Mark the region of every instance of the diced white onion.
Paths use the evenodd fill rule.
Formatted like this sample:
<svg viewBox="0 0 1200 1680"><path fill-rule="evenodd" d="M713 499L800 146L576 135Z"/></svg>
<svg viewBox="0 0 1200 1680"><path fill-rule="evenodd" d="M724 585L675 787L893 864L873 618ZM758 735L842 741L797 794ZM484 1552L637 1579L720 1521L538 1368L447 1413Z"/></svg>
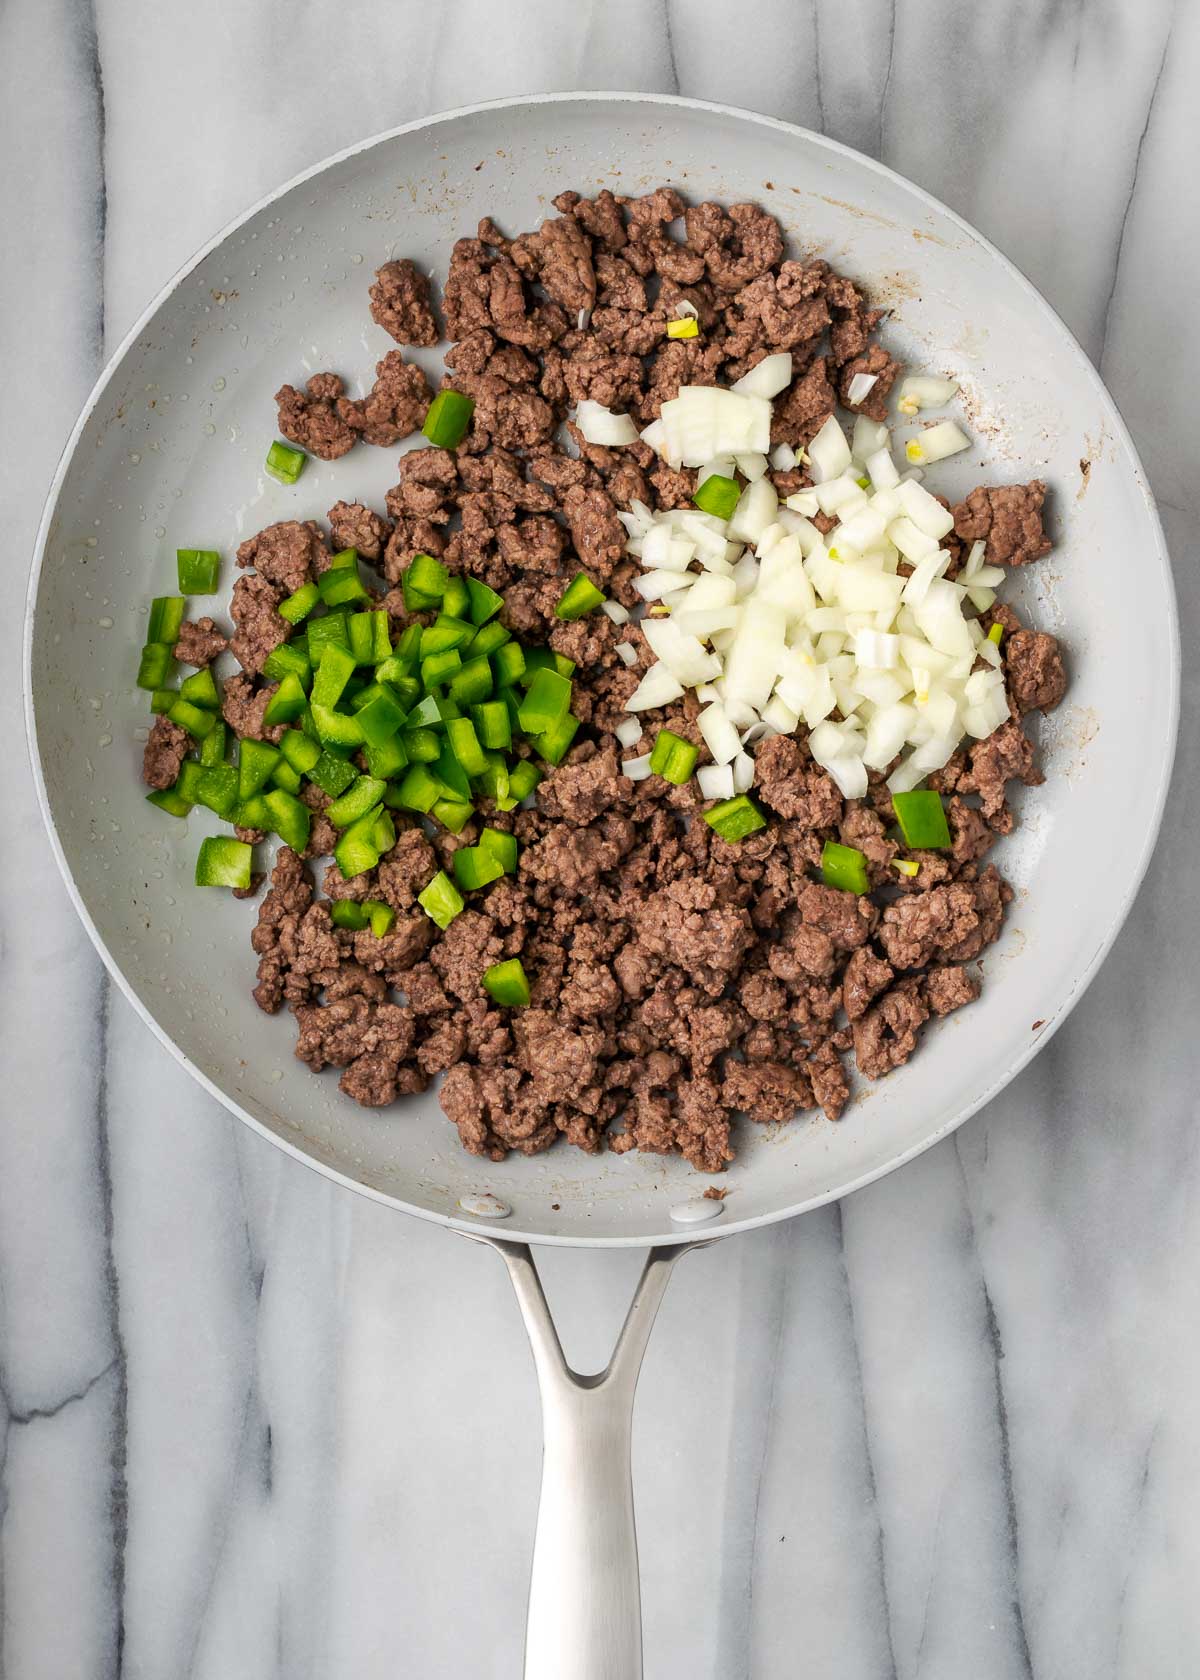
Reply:
<svg viewBox="0 0 1200 1680"><path fill-rule="evenodd" d="M703 609L692 609L690 596L686 605L673 616L680 629L692 636L703 639L711 638L715 632L735 629L740 619L741 609L737 604Z"/></svg>
<svg viewBox="0 0 1200 1680"><path fill-rule="evenodd" d="M783 615L769 605L752 598L746 604L726 661L724 680L727 700L741 701L759 710L769 699L779 671L779 658L783 651L785 622Z"/></svg>
<svg viewBox="0 0 1200 1680"><path fill-rule="evenodd" d="M682 696L684 688L661 661L650 667L643 677L634 693L626 703L629 712L653 709L666 705Z"/></svg>
<svg viewBox="0 0 1200 1680"><path fill-rule="evenodd" d="M970 439L957 424L951 421L943 421L921 431L917 437L909 439L905 445L906 460L915 465L932 464L970 447Z"/></svg>
<svg viewBox="0 0 1200 1680"><path fill-rule="evenodd" d="M640 781L646 779L650 774L650 753L639 757L621 761L621 773L633 781Z"/></svg>
<svg viewBox="0 0 1200 1680"><path fill-rule="evenodd" d="M628 623L630 616L628 610L618 602L607 598L601 605L601 611L615 624L619 626Z"/></svg>
<svg viewBox="0 0 1200 1680"><path fill-rule="evenodd" d="M746 483L728 523L692 507L652 512L638 501L620 515L629 552L641 561L635 588L650 605L640 629L658 662L642 676L617 735L624 747L641 740L640 712L665 706L691 690L701 705L699 728L714 761L697 772L706 797L728 797L753 785L752 742L807 727L810 751L848 799L865 795L868 771L895 766L889 783L895 791L916 786L945 763L964 735L981 740L1008 718L1002 655L967 611L989 607L1005 571L987 564L985 543L972 544L956 582L946 579L953 514L922 486L919 467L898 471L886 426L857 414L851 443L833 415L822 424L807 454L782 444L770 450L770 467L785 472L800 460L811 466L815 484L780 503L767 472L771 404L765 387L792 371L789 355L767 357L736 387L683 387L643 436L668 462L698 467L698 477L739 472ZM918 446L928 460L968 447L966 435L948 420L917 434ZM950 381L919 381L907 391L921 406L954 394ZM616 416L598 405L582 410L588 427L610 437ZM861 403L876 382L866 375L847 394ZM618 642L618 658L636 666L636 647ZM628 621L623 609L604 603L615 623ZM825 537L812 521L820 513L832 527ZM649 759L630 761L638 777Z"/></svg>
<svg viewBox="0 0 1200 1680"><path fill-rule="evenodd" d="M667 570L656 570L640 574L633 582L633 586L646 601L658 601L669 595L689 586L694 574Z"/></svg>
<svg viewBox="0 0 1200 1680"><path fill-rule="evenodd" d="M956 381L929 375L908 375L901 382L897 393L899 410L906 414L916 414L919 410L943 406L956 395L960 388Z"/></svg>
<svg viewBox="0 0 1200 1680"><path fill-rule="evenodd" d="M662 663L680 683L688 688L721 676L722 668L720 659L705 649L697 638L682 631L673 618L642 621L642 630L648 645Z"/></svg>
<svg viewBox="0 0 1200 1680"><path fill-rule="evenodd" d="M953 514L911 477L905 475L901 481L898 492L905 515L916 527L930 537L938 541L953 529Z"/></svg>
<svg viewBox="0 0 1200 1680"><path fill-rule="evenodd" d="M583 399L577 406L574 419L587 443L611 447L618 447L638 441L639 433L634 420L627 414L616 414L592 399Z"/></svg>
<svg viewBox="0 0 1200 1680"><path fill-rule="evenodd" d="M765 357L732 385L731 389L736 392L768 399L775 397L792 382L792 357L790 352L780 352Z"/></svg>
<svg viewBox="0 0 1200 1680"><path fill-rule="evenodd" d="M702 710L697 719L697 725L711 753L714 762L719 765L730 763L741 748L737 730L730 721L722 703L717 700Z"/></svg>
<svg viewBox="0 0 1200 1680"><path fill-rule="evenodd" d="M770 480L764 477L747 484L728 523L729 538L751 544L756 543L764 530L773 522L778 506L778 496Z"/></svg>
<svg viewBox="0 0 1200 1680"><path fill-rule="evenodd" d="M735 466L733 455L728 454L714 457L699 468L697 474L697 489L704 483L707 478L714 476L733 477Z"/></svg>
<svg viewBox="0 0 1200 1680"><path fill-rule="evenodd" d="M777 693L762 710L762 723L780 733L791 734L797 728L799 721L799 714L786 704L782 697Z"/></svg>
<svg viewBox="0 0 1200 1680"><path fill-rule="evenodd" d="M854 646L854 657L858 665L878 670L891 670L898 664L899 638L895 635L861 628L855 635Z"/></svg>
<svg viewBox="0 0 1200 1680"><path fill-rule="evenodd" d="M853 375L847 389L847 404L851 407L857 407L864 402L877 382L878 376L860 372Z"/></svg>
<svg viewBox="0 0 1200 1680"><path fill-rule="evenodd" d="M697 772L697 780L702 796L707 799L725 799L732 798L735 792L733 767L729 764L703 765Z"/></svg>
<svg viewBox="0 0 1200 1680"><path fill-rule="evenodd" d="M808 446L808 452L817 483L826 482L841 475L851 464L851 453L843 431L835 416L830 415Z"/></svg>
<svg viewBox="0 0 1200 1680"><path fill-rule="evenodd" d="M771 405L767 398L722 387L683 386L676 397L663 402L660 413L668 458L687 466L700 466L717 454L766 451L770 446Z"/></svg>
<svg viewBox="0 0 1200 1680"><path fill-rule="evenodd" d="M885 447L872 453L864 463L872 484L877 491L893 489L900 483L900 475L889 449Z"/></svg>
<svg viewBox="0 0 1200 1680"><path fill-rule="evenodd" d="M668 457L666 434L661 419L657 419L641 431L640 437L642 441L654 450L660 457ZM679 466L676 460L672 465Z"/></svg>
<svg viewBox="0 0 1200 1680"><path fill-rule="evenodd" d="M869 456L883 449L889 448L890 436L888 427L884 424L873 420L862 414L858 414L855 418L851 441L851 451L854 460L865 464Z"/></svg>

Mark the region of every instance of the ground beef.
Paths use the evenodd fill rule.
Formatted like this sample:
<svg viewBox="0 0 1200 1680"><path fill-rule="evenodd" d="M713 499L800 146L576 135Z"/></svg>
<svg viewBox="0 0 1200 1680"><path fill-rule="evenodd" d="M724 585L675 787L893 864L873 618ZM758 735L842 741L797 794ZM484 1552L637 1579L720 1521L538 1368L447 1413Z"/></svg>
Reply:
<svg viewBox="0 0 1200 1680"><path fill-rule="evenodd" d="M842 406L852 412L859 412L878 422L885 422L889 419L888 397L902 366L887 353L882 346L872 345L867 351L848 360L838 370L837 389ZM850 400L849 392L853 379L860 374L872 377L875 382L861 402L855 403Z"/></svg>
<svg viewBox="0 0 1200 1680"><path fill-rule="evenodd" d="M380 557L392 528L390 522L361 503L339 501L329 511L328 515L333 543L336 551L354 547L362 558L373 561Z"/></svg>
<svg viewBox="0 0 1200 1680"><path fill-rule="evenodd" d="M907 1061L916 1048L919 1031L929 1016L930 1010L921 995L920 983L914 979L901 982L852 1026L852 1039L857 1066L868 1079L875 1080Z"/></svg>
<svg viewBox="0 0 1200 1680"><path fill-rule="evenodd" d="M174 785L191 744L191 739L185 730L162 714L154 719L143 753L143 781L154 790L164 790Z"/></svg>
<svg viewBox="0 0 1200 1680"><path fill-rule="evenodd" d="M959 778L958 787L961 793L979 793L983 815L991 824L1006 832L1012 820L1006 816L1005 795L1007 782L1018 779L1026 786L1040 785L1044 778L1037 767L1035 747L1016 722L1010 721L984 740L974 743L969 752L969 769Z"/></svg>
<svg viewBox="0 0 1200 1680"><path fill-rule="evenodd" d="M278 429L283 436L314 455L331 462L345 455L354 445L357 435L340 412L339 401L344 391L343 381L333 373L320 373L309 379L303 392L288 384L283 385L276 394Z"/></svg>
<svg viewBox="0 0 1200 1680"><path fill-rule="evenodd" d="M984 540L986 544L986 559L989 564L1020 566L1044 557L1052 545L1043 528L1042 512L1046 489L1044 481L1034 479L1027 484L975 488L965 500L953 508L955 534L965 543Z"/></svg>
<svg viewBox="0 0 1200 1680"><path fill-rule="evenodd" d="M438 343L439 333L430 301L430 281L408 258L388 261L377 272L369 291L371 317L400 345L430 347Z"/></svg>
<svg viewBox="0 0 1200 1680"><path fill-rule="evenodd" d="M184 620L173 651L176 659L183 663L199 667L207 666L229 646L228 640L211 617L206 616L194 621Z"/></svg>
<svg viewBox="0 0 1200 1680"><path fill-rule="evenodd" d="M400 350L388 352L376 365L376 380L366 398L355 401L342 397L338 403L338 413L352 433L360 435L369 444L390 447L419 429L425 418L432 395L423 371L414 364L406 363Z"/></svg>
<svg viewBox="0 0 1200 1680"><path fill-rule="evenodd" d="M863 373L875 380L859 411L882 419L900 365L874 340L883 312L825 262L785 260L779 223L757 205L690 204L669 186L628 198L561 193L539 229L510 238L488 218L454 248L443 294L449 384L474 399L471 428L458 449L406 449L383 515L362 502L337 501L327 516L336 548L353 548L393 586L380 603L397 637L411 620L396 584L420 551L504 593L503 625L573 661L577 742L525 806L506 813L486 799L459 835L397 810L395 844L376 867L349 880L330 862L319 898L301 858L281 847L253 936L261 1008L293 1010L303 1061L339 1068L342 1092L375 1108L442 1078L440 1100L468 1151L487 1159L540 1152L561 1138L585 1150L676 1152L700 1172L720 1172L734 1156L735 1116L777 1124L818 1105L835 1120L849 1101L849 1058L872 1080L905 1062L926 1022L973 1001L980 983L968 966L998 937L1011 891L985 857L1012 820L1006 785L1039 777L1020 716L1058 703L1066 683L1058 645L998 602L981 622L999 623L1012 720L985 741L966 744L930 782L945 795L951 847L915 854L916 876L898 875L894 810L881 773L863 800L846 800L798 737L774 736L756 745L756 795L771 820L763 832L730 846L701 821L698 788L625 778L620 762L668 728L701 745L694 694L645 717L641 746L620 748L611 735L652 656L639 629L597 613L565 622L555 612L567 580L581 570L628 609L639 604L621 511L691 506L696 472L667 466L642 442L619 449L589 445L568 415L586 397L649 423L683 384L730 383L778 349L792 353L794 380L774 405L772 441L803 448ZM246 673L225 685L223 713L239 737L266 739L264 660L292 631L276 610L282 598L327 569L332 551L316 524L284 520L241 545L232 646ZM424 373L393 349L379 362L372 392L352 401L332 374L281 391L281 427L315 453L339 455L357 437L390 447L419 427L431 395ZM989 561L1022 565L1045 551L1041 485L976 489L953 513L951 576L970 541L984 540ZM422 911L417 897L487 823L517 837L518 869L470 900L443 933ZM398 343L432 345L438 338L427 279L407 259L384 263L370 289L371 315ZM861 897L825 886L819 868L829 839L862 850L872 891ZM529 1008L501 1011L483 992L485 970L518 956L532 988ZM190 742L160 718L147 749L147 780L169 786ZM384 937L334 926L333 901L384 900L396 916ZM337 843L325 793L305 782L300 795L314 816L306 856L326 857ZM179 657L204 664L224 645L216 626L203 619L180 632ZM669 340L665 327L687 304L700 325L696 339ZM807 484L804 464L771 476L781 498ZM614 651L625 640L636 650L632 669Z"/></svg>
<svg viewBox="0 0 1200 1680"><path fill-rule="evenodd" d="M763 742L755 754L756 786L763 800L782 817L795 819L810 828L833 828L841 818L843 802L836 786L824 771L815 765L799 742L791 736L776 735Z"/></svg>
<svg viewBox="0 0 1200 1680"><path fill-rule="evenodd" d="M852 955L846 967L842 980L843 1003L847 1017L852 1022L862 1018L874 999L892 982L894 972L890 965L882 960L868 947L860 947Z"/></svg>
<svg viewBox="0 0 1200 1680"><path fill-rule="evenodd" d="M258 574L281 591L281 596L293 593L326 568L329 555L320 530L315 522L289 520L273 524L242 543L237 550L238 567L254 567Z"/></svg>
<svg viewBox="0 0 1200 1680"><path fill-rule="evenodd" d="M272 651L288 640L292 632L292 625L275 611L286 590L276 587L260 574L255 573L238 578L234 585L230 611L235 627L235 633L228 646L248 674L258 674Z"/></svg>
<svg viewBox="0 0 1200 1680"><path fill-rule="evenodd" d="M1058 705L1066 691L1067 679L1057 638L1049 634L1020 629L1004 640L1004 666L1009 694L1020 716L1035 709L1047 711Z"/></svg>
<svg viewBox="0 0 1200 1680"><path fill-rule="evenodd" d="M222 697L222 715L239 739L249 739L278 743L285 731L286 725L265 726L264 713L278 685L272 684L256 690L247 676L238 675L230 678L224 683Z"/></svg>

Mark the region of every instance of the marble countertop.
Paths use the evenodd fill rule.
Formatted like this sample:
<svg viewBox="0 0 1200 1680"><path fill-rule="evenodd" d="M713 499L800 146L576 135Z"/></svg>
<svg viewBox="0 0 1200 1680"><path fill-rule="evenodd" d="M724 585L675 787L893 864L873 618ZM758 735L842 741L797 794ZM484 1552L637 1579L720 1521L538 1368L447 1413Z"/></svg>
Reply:
<svg viewBox="0 0 1200 1680"><path fill-rule="evenodd" d="M1028 273L1065 317L1109 382L1147 462L1176 558L1186 651L1200 630L1195 554L1200 227L1191 162L1200 152L1200 7L1177 0L1001 0L986 8L951 0L767 0L737 17L703 0L586 4L343 0L337 7L11 0L0 11L0 344L5 375L0 481L10 608L0 621L3 731L10 743L0 891L0 1673L16 1680L329 1680L494 1680L518 1674L540 1448L535 1383L508 1282L495 1255L334 1188L237 1124L169 1059L106 980L54 873L19 744L18 613L40 501L68 429L106 355L153 292L221 224L288 175L357 138L438 108L524 90L632 87L710 97L791 118L882 158L963 212ZM644 1370L635 1449L650 1680L827 1680L1188 1680L1200 1672L1200 1222L1199 900L1188 858L1200 826L1196 672L1189 657L1178 773L1161 843L1129 924L1087 997L1031 1069L951 1140L844 1204L684 1259L672 1284ZM601 1364L632 1287L639 1257L553 1251L547 1284L575 1362Z"/></svg>

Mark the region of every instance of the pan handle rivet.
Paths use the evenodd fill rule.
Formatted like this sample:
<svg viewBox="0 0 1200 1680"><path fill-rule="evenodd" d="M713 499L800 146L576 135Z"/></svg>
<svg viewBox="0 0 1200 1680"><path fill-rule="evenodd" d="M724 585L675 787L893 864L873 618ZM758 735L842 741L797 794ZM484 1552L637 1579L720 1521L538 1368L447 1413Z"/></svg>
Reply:
<svg viewBox="0 0 1200 1680"><path fill-rule="evenodd" d="M723 1212L724 1201L702 1197L698 1197L670 1208L670 1217L673 1222L684 1224L700 1223L718 1216Z"/></svg>
<svg viewBox="0 0 1200 1680"><path fill-rule="evenodd" d="M466 1195L459 1200L459 1206L462 1211L481 1218L498 1219L507 1218L513 1211L508 1204L490 1193Z"/></svg>

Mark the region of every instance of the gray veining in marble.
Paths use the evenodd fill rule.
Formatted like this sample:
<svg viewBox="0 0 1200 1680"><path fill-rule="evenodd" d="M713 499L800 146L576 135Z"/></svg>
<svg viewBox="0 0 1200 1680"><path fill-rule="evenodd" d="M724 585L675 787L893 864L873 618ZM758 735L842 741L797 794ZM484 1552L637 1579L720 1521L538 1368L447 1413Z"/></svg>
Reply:
<svg viewBox="0 0 1200 1680"><path fill-rule="evenodd" d="M0 486L10 610L1 617L6 809L0 844L0 1671L16 1680L498 1679L518 1673L539 1457L537 1395L505 1274L489 1253L336 1190L243 1130L172 1064L105 981L49 860L19 748L18 612L42 492L101 361L147 300L217 227L288 175L361 136L441 107L524 90L620 87L679 92L755 107L814 127L884 159L967 215L1025 270L1063 314L1114 390L1150 470L1176 560L1184 628L1185 712L1178 773L1160 848L1127 930L1082 1004L1031 1069L954 1139L844 1204L683 1261L646 1362L635 1446L650 1680L1192 1680L1200 1671L1200 1205L1196 838L1200 828L1195 547L1200 229L1194 178L1200 147L1200 8L1189 0L766 0L737 14L711 0L501 3L344 0L338 7L180 0L8 0L0 9L0 338L4 383ZM551 1253L545 1271L575 1361L601 1363L636 1273L637 1257Z"/></svg>

